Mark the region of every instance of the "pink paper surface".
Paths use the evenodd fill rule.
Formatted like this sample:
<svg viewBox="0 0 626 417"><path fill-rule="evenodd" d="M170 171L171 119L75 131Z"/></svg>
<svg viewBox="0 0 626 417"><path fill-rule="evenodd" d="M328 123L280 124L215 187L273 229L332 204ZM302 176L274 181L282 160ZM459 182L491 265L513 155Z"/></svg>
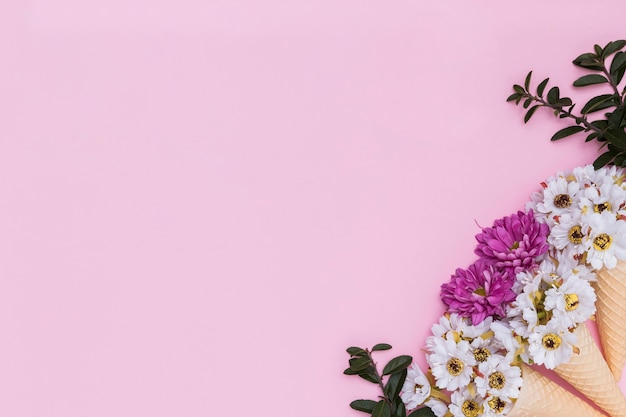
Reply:
<svg viewBox="0 0 626 417"><path fill-rule="evenodd" d="M529 195L549 174L593 161L597 148L578 137L554 144L547 139L564 125L543 111L524 127L522 110L504 101L531 68L538 80L548 76L569 95L571 82L581 74L570 61L596 44L623 38L625 3L572 1L480 2L321 0L315 2L162 0L33 0L0 3L0 298L0 415L9 417L216 416L253 414L272 416L357 416L347 405L352 399L378 395L366 382L341 375L347 363L346 346L388 342L395 346L391 354L411 354L423 365L421 346L441 311L438 288L458 268L473 262L474 234L494 220L522 208Z"/></svg>

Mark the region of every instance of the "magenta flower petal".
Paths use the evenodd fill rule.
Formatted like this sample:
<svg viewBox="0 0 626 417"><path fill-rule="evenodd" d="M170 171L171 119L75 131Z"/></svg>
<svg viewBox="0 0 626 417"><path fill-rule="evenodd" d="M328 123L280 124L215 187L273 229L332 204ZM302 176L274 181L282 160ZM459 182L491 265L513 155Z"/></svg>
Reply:
<svg viewBox="0 0 626 417"><path fill-rule="evenodd" d="M532 211L525 213L519 210L516 214L496 220L492 227L484 228L481 233L475 236L478 243L475 252L483 261L495 264L499 268L506 269L513 277L516 273L532 269L535 265L536 258L547 252L549 247L547 237L550 228L545 224L537 221Z"/></svg>
<svg viewBox="0 0 626 417"><path fill-rule="evenodd" d="M472 324L477 325L489 316L497 316L502 317L506 315L506 305L515 299L516 295L512 290L514 278L509 276L506 271L500 270L493 265L479 260L470 266L467 270L457 269L449 282L441 285L441 298L449 311L472 319Z"/></svg>

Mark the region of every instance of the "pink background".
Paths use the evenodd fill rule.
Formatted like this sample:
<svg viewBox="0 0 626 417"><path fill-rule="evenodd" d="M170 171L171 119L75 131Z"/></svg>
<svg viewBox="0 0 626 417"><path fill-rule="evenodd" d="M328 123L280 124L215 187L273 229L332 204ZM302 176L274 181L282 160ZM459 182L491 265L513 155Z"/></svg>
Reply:
<svg viewBox="0 0 626 417"><path fill-rule="evenodd" d="M624 2L541 1L509 2L322 0L308 2L231 0L13 0L0 3L0 415L9 417L216 416L251 414L273 416L357 416L347 405L352 399L376 395L368 383L342 375L349 345L394 344L393 354L409 353L424 363L419 349L441 310L437 290L457 267L465 267L473 260L474 235L493 220L518 210L545 176L592 161L597 147L578 138L552 145L547 139L563 125L542 111L524 127L522 111L504 100L531 68L539 79L548 76L565 91L580 73L569 62L596 44L624 37Z"/></svg>

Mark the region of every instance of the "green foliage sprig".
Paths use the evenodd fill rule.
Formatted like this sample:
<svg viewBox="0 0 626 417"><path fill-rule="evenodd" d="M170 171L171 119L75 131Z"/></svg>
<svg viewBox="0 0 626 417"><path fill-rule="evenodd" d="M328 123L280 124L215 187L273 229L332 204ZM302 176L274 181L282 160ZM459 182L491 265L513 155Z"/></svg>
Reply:
<svg viewBox="0 0 626 417"><path fill-rule="evenodd" d="M586 142L596 140L601 143L601 148L607 148L595 161L593 166L597 169L608 164L626 167L626 86L620 86L626 71L626 52L621 51L626 45L626 39L609 42L604 48L594 44L594 52L583 54L574 59L573 64L593 73L578 78L573 84L574 87L583 87L599 84L606 84L610 92L591 98L578 113L574 113L575 103L568 97L561 97L559 88L555 86L550 88L544 98L544 92L550 78L545 79L538 84L534 94L530 88L532 70L526 77L523 85L513 84L514 93L508 97L506 101L514 101L517 106L521 103L526 112L524 122L528 122L538 108L545 107L552 109L556 117L573 121L574 124L557 131L550 140L555 141L582 132L587 132ZM604 113L604 119L589 120L589 115L603 110L610 110Z"/></svg>
<svg viewBox="0 0 626 417"><path fill-rule="evenodd" d="M348 368L343 371L345 375L356 375L379 386L383 395L378 397L378 401L363 399L352 401L349 406L356 410L371 414L372 417L407 417L407 413L404 403L400 397L400 393L407 376L407 368L412 362L412 357L407 355L401 355L390 360L383 369L382 374L377 370L377 365L372 356L372 352L388 350L393 346L383 343L374 345L371 350L358 347L351 347L346 350L350 356ZM434 413L427 406L413 411L408 417L435 417ZM385 383L384 377L388 377Z"/></svg>

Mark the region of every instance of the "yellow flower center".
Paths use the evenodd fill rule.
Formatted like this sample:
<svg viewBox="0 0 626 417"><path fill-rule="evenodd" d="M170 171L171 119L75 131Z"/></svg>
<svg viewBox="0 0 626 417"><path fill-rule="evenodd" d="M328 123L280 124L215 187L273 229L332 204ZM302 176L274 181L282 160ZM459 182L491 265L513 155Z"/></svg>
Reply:
<svg viewBox="0 0 626 417"><path fill-rule="evenodd" d="M605 203L596 204L593 209L595 213L601 213L606 210L607 210L610 212L612 209L612 205L608 202L603 202Z"/></svg>
<svg viewBox="0 0 626 417"><path fill-rule="evenodd" d="M597 250L602 251L609 249L612 243L612 238L608 234L602 233L595 237L593 241L594 248Z"/></svg>
<svg viewBox="0 0 626 417"><path fill-rule="evenodd" d="M565 294L564 298L565 300L565 310L568 311L573 311L577 309L580 303L579 302L579 297L575 294Z"/></svg>
<svg viewBox="0 0 626 417"><path fill-rule="evenodd" d="M464 416L469 417L476 417L482 412L481 407L479 407L478 403L472 400L466 400L463 404L461 408L464 415Z"/></svg>
<svg viewBox="0 0 626 417"><path fill-rule="evenodd" d="M584 236L582 232L582 229L580 225L575 225L569 230L568 234L568 238L571 243L576 244L580 244L582 243L582 239Z"/></svg>
<svg viewBox="0 0 626 417"><path fill-rule="evenodd" d="M504 387L506 380L505 376L500 372L498 371L493 373L489 376L489 386L494 389L501 389Z"/></svg>
<svg viewBox="0 0 626 417"><path fill-rule="evenodd" d="M499 414L503 412L506 405L504 401L497 397L495 397L488 401L488 403L489 407L495 412Z"/></svg>
<svg viewBox="0 0 626 417"><path fill-rule="evenodd" d="M484 362L488 359L490 355L490 351L488 349L484 348L476 348L473 353L474 357L477 362Z"/></svg>
<svg viewBox="0 0 626 417"><path fill-rule="evenodd" d="M459 359L455 357L452 357L447 363L446 367L449 373L453 376L457 376L461 374L463 372L464 366L463 362Z"/></svg>
<svg viewBox="0 0 626 417"><path fill-rule="evenodd" d="M572 198L567 194L559 194L555 196L554 201L554 205L558 208L566 208L572 205Z"/></svg>
<svg viewBox="0 0 626 417"><path fill-rule="evenodd" d="M557 335L553 333L550 333L543 336L542 341L543 346L548 350L555 350L559 348L561 344L561 338Z"/></svg>

